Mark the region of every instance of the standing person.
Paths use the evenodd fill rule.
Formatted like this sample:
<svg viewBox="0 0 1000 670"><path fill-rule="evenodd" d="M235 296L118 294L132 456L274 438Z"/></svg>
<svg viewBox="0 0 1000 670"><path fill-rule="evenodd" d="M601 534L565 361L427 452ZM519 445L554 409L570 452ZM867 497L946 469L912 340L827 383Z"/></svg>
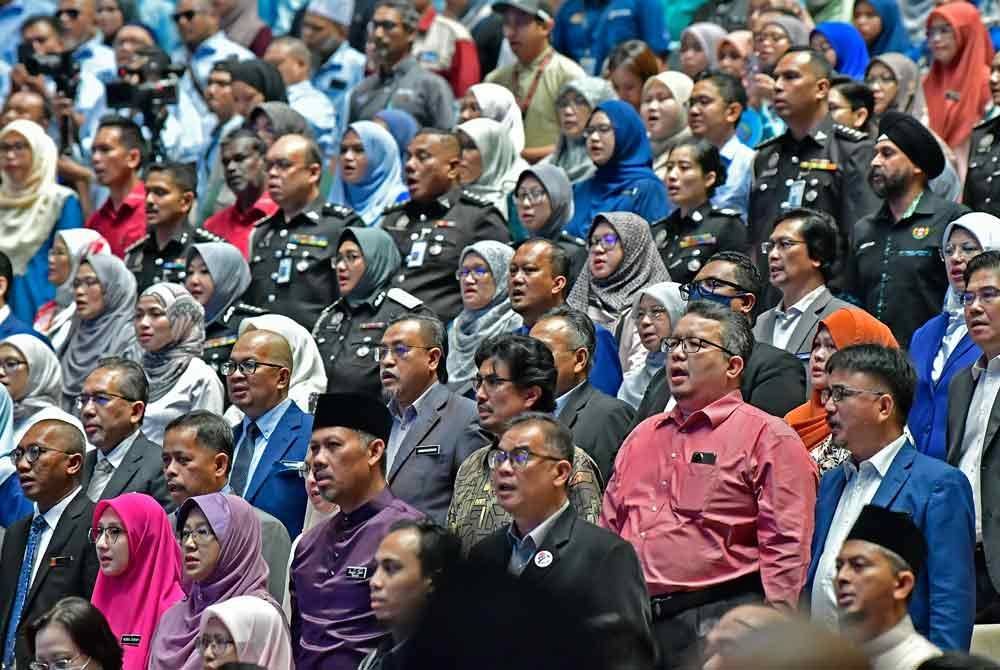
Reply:
<svg viewBox="0 0 1000 670"><path fill-rule="evenodd" d="M0 381L6 388L14 404L12 428L14 445L19 443L24 433L36 417L47 416L54 412L66 415L58 409L61 399L61 370L58 358L47 343L36 337L25 334L15 334L0 340Z"/></svg>
<svg viewBox="0 0 1000 670"><path fill-rule="evenodd" d="M123 117L105 117L99 125L91 147L93 169L98 183L109 190L108 199L86 220L86 227L94 230L107 240L114 255L123 259L126 249L142 237L146 231L145 199L146 193L140 174L145 158L145 143L140 128L132 121Z"/></svg>
<svg viewBox="0 0 1000 670"><path fill-rule="evenodd" d="M599 76L609 56L617 45L627 41L642 41L648 43L652 53L664 61L668 51L670 34L666 22L666 15L662 6L642 0L618 0L604 4L592 5L581 0L569 0L558 5L552 37L553 47L581 64L587 75Z"/></svg>
<svg viewBox="0 0 1000 670"><path fill-rule="evenodd" d="M245 119L237 112L233 92L233 78L229 67L233 61L225 60L214 63L208 74L204 92L206 108L215 116L215 122L205 136L206 144L197 162L197 191L199 207L197 220L202 221L232 202L233 197L225 183L223 169L220 161L221 141L243 125Z"/></svg>
<svg viewBox="0 0 1000 670"><path fill-rule="evenodd" d="M422 67L443 77L449 84L456 100L462 98L471 86L482 80L483 71L480 66L476 45L468 29L461 23L443 14L438 14L434 5L430 0L414 0L414 7L420 14L420 19L417 25L417 35L413 45L413 53Z"/></svg>
<svg viewBox="0 0 1000 670"><path fill-rule="evenodd" d="M517 102L510 90L495 83L480 83L470 87L460 101L459 120L464 123L474 118L488 118L500 123L506 130L516 151L520 155L524 148L525 140L522 114Z"/></svg>
<svg viewBox="0 0 1000 670"><path fill-rule="evenodd" d="M890 52L872 58L866 71L865 83L872 91L875 102L875 113L876 117L891 109L909 114L922 121L926 120L927 114L921 81L919 66L911 59L903 54Z"/></svg>
<svg viewBox="0 0 1000 670"><path fill-rule="evenodd" d="M248 49L258 57L262 58L272 39L272 30L261 19L258 12L258 3L253 0L222 0L215 3L219 11L219 24L226 36L235 43Z"/></svg>
<svg viewBox="0 0 1000 670"><path fill-rule="evenodd" d="M642 367L633 367L625 376L616 396L634 408L638 408L653 378L665 368L667 356L662 350L662 342L664 338L669 337L686 309L686 302L679 290L681 285L675 282L659 282L640 290L635 299L631 313L639 338L647 352L645 363Z"/></svg>
<svg viewBox="0 0 1000 670"><path fill-rule="evenodd" d="M661 62L645 42L638 40L628 40L616 46L610 54L606 65L607 75L618 98L627 103L637 111L641 112L641 106L645 85L659 74L661 69ZM689 81L684 73L672 72L679 77L676 81Z"/></svg>
<svg viewBox="0 0 1000 670"><path fill-rule="evenodd" d="M641 101L638 107L650 141L653 155L653 170L661 180L666 180L666 163L670 150L675 146L691 137L691 132L688 126L688 115L687 111L694 83L687 75L680 72L668 71L652 75L641 85Z"/></svg>
<svg viewBox="0 0 1000 670"><path fill-rule="evenodd" d="M334 106L327 96L314 86L310 78L313 65L311 52L303 41L295 37L281 36L272 42L263 56L263 60L275 66L284 82L289 106L301 114L308 120L314 136L324 156L330 158L335 157L337 152L336 142L342 132L344 121L337 116Z"/></svg>
<svg viewBox="0 0 1000 670"><path fill-rule="evenodd" d="M382 221L384 209L408 200L409 196L404 180L399 148L388 130L371 121L357 121L347 127L340 141L338 169L331 190L329 201L333 204L341 205L355 211L368 226L378 226Z"/></svg>
<svg viewBox="0 0 1000 670"><path fill-rule="evenodd" d="M585 71L574 61L549 44L554 25L552 9L545 0L503 0L493 4L494 11L502 16L504 37L510 44L516 60L513 64L502 66L486 75L485 81L503 86L511 91L522 113L525 136L525 149L520 155L530 163L535 163L552 153L556 146L559 135L558 111L554 103L563 86L567 83L585 76Z"/></svg>
<svg viewBox="0 0 1000 670"><path fill-rule="evenodd" d="M105 83L115 77L116 71L115 59L113 50L103 43L103 37L98 30L96 19L97 0L59 0L57 8L54 14L62 28L62 36L66 49L72 52L72 58L82 72L96 77Z"/></svg>
<svg viewBox="0 0 1000 670"><path fill-rule="evenodd" d="M468 191L493 204L505 218L509 219L508 200L518 177L528 165L518 154L507 130L500 123L490 119L478 118L459 124L455 129L461 148L459 167L459 181Z"/></svg>
<svg viewBox="0 0 1000 670"><path fill-rule="evenodd" d="M985 211L995 216L1000 214L1000 192L992 183L993 162L992 158L1000 154L1000 143L994 142L1000 129L1000 116L992 116L974 127L970 141L968 161L968 172L966 176L962 202L975 211ZM1000 54L994 54L990 65L989 84L992 103L995 107L1000 105Z"/></svg>
<svg viewBox="0 0 1000 670"><path fill-rule="evenodd" d="M852 22L862 35L867 45L869 54L874 58L890 52L901 54L909 53L913 46L902 19L898 0L859 0L854 4Z"/></svg>
<svg viewBox="0 0 1000 670"><path fill-rule="evenodd" d="M681 34L680 59L681 71L691 79L695 80L701 75L706 72L717 69L717 61L718 45L726 35L726 31L716 23L708 22L697 22L687 27Z"/></svg>
<svg viewBox="0 0 1000 670"><path fill-rule="evenodd" d="M351 26L355 3L349 0L312 0L306 6L301 25L301 37L313 56L314 70L311 78L314 86L327 95L334 107L339 126L344 128L349 118L349 92L364 79L366 59L364 54L354 49L348 39L348 30Z"/></svg>
<svg viewBox="0 0 1000 670"><path fill-rule="evenodd" d="M220 668L243 665L264 668L268 670L293 670L292 653L288 629L282 612L277 610L269 603L257 597L245 595L236 597L208 606L202 618L198 644L204 663L204 668Z"/></svg>
<svg viewBox="0 0 1000 670"><path fill-rule="evenodd" d="M554 152L544 159L544 163L550 163L563 169L573 184L592 176L596 168L587 151L587 136L584 132L588 119L597 105L615 98L615 94L609 82L605 79L597 77L584 77L567 82L561 87L555 100L555 112L559 126L558 140Z"/></svg>
<svg viewBox="0 0 1000 670"><path fill-rule="evenodd" d="M862 35L852 24L838 21L824 21L816 25L811 34L810 41L812 48L824 55L837 74L856 80L863 78L869 62L868 50Z"/></svg>
<svg viewBox="0 0 1000 670"><path fill-rule="evenodd" d="M28 625L26 633L30 658L48 667L72 659L87 658L85 665L93 663L95 668L118 670L122 667L122 649L118 640L100 611L85 599L75 596L68 596L58 601L52 608L39 616Z"/></svg>

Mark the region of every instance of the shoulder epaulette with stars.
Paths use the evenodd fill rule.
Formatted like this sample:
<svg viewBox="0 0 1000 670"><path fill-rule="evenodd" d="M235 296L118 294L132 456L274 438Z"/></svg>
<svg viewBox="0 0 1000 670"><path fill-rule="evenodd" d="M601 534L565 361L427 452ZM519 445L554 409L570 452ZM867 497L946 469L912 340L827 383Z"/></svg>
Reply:
<svg viewBox="0 0 1000 670"><path fill-rule="evenodd" d="M561 231L559 237L560 241L566 241L581 247L587 247L586 242L581 238L571 235L565 231Z"/></svg>
<svg viewBox="0 0 1000 670"><path fill-rule="evenodd" d="M242 302L237 302L227 309L222 319L224 323L227 323L235 314L240 313L257 316L268 314L267 310Z"/></svg>
<svg viewBox="0 0 1000 670"><path fill-rule="evenodd" d="M202 228L195 228L194 234L198 241L227 243L228 241L221 237L209 231Z"/></svg>
<svg viewBox="0 0 1000 670"><path fill-rule="evenodd" d="M129 246L124 250L124 254L128 254L144 245L148 241L150 236L147 234Z"/></svg>
<svg viewBox="0 0 1000 670"><path fill-rule="evenodd" d="M493 203L475 193L463 189L461 192L461 199L468 202L481 206L486 207L492 206Z"/></svg>
<svg viewBox="0 0 1000 670"><path fill-rule="evenodd" d="M323 206L322 211L324 215L328 215L338 216L342 218L348 218L354 215L354 211L346 206L328 203Z"/></svg>
<svg viewBox="0 0 1000 670"><path fill-rule="evenodd" d="M864 141L868 137L867 133L858 130L847 126L836 123L832 125L837 136L856 142Z"/></svg>
<svg viewBox="0 0 1000 670"><path fill-rule="evenodd" d="M757 144L754 148L757 151L767 147L780 141L783 135L777 135L761 142Z"/></svg>

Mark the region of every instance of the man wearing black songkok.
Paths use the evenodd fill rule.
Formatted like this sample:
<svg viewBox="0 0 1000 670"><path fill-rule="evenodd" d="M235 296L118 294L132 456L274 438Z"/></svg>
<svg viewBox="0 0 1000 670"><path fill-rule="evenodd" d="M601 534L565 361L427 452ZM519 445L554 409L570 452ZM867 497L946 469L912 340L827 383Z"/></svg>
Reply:
<svg viewBox="0 0 1000 670"><path fill-rule="evenodd" d="M925 660L940 655L942 651L916 632L907 611L908 601L919 573L926 561L927 547L924 536L908 514L873 505L866 505L849 533L837 558L838 569L835 584L841 625L844 633L859 643L872 662L873 670L914 670Z"/></svg>
<svg viewBox="0 0 1000 670"><path fill-rule="evenodd" d="M876 212L861 219L856 225L852 252L849 256L847 289L866 310L891 328L898 342L904 347L908 346L913 332L930 318L940 313L948 283L942 255L942 238L946 225L970 210L964 206L944 199L931 192L927 182L943 172L945 161L943 153L935 137L913 116L889 110L881 118L868 182L884 203Z"/></svg>

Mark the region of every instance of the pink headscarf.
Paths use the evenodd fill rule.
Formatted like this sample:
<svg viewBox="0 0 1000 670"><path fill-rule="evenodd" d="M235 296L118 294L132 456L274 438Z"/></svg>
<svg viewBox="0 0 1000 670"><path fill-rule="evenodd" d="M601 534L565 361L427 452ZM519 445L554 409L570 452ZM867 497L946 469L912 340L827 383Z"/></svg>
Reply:
<svg viewBox="0 0 1000 670"><path fill-rule="evenodd" d="M93 516L93 526L97 526L102 515L107 508L112 508L121 519L127 535L129 554L128 566L123 574L111 577L99 572L92 597L92 604L103 613L116 637L120 640L125 636L136 636L136 644L123 643L123 670L146 670L151 640L161 618L168 609L185 596L181 586L181 555L168 518L160 504L150 496L139 493L128 493L113 499L98 501Z"/></svg>
<svg viewBox="0 0 1000 670"><path fill-rule="evenodd" d="M254 596L238 596L206 608L202 617L201 630L203 632L207 623L216 618L228 631L235 644L238 662L254 664L269 670L293 670L291 643L288 629L281 614L269 603Z"/></svg>

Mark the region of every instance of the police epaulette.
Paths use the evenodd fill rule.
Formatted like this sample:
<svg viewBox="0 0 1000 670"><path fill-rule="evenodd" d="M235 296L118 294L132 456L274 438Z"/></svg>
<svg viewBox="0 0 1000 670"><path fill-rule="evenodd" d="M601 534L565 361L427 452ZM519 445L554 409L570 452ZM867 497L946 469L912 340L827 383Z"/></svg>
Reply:
<svg viewBox="0 0 1000 670"><path fill-rule="evenodd" d="M200 237L202 241L226 243L229 241L203 228L195 228L195 236Z"/></svg>
<svg viewBox="0 0 1000 670"><path fill-rule="evenodd" d="M712 210L716 213L732 217L741 217L740 213L736 210L729 208L721 208Z"/></svg>
<svg viewBox="0 0 1000 670"><path fill-rule="evenodd" d="M857 142L865 140L869 135L866 133L850 127L834 123L833 127L835 134L843 138Z"/></svg>
<svg viewBox="0 0 1000 670"><path fill-rule="evenodd" d="M463 189L460 194L462 199L481 206L492 206L493 203L477 194Z"/></svg>
<svg viewBox="0 0 1000 670"><path fill-rule="evenodd" d="M223 323L228 323L233 316L238 312L256 316L264 315L269 313L267 310L254 306L244 302L237 302L229 307L224 314L222 320Z"/></svg>
<svg viewBox="0 0 1000 670"><path fill-rule="evenodd" d="M758 152L762 149L778 142L784 135L778 135L758 143L754 148Z"/></svg>
<svg viewBox="0 0 1000 670"><path fill-rule="evenodd" d="M581 238L571 235L563 230L560 234L560 240L564 240L572 243L582 247L587 247L586 242Z"/></svg>
<svg viewBox="0 0 1000 670"><path fill-rule="evenodd" d="M403 290L398 288L392 288L387 292L386 297L401 305L407 309L412 310L423 304L423 301Z"/></svg>
<svg viewBox="0 0 1000 670"><path fill-rule="evenodd" d="M410 203L409 199L401 202L397 202L384 207L383 211L383 215L390 213L395 211L404 209L406 205Z"/></svg>
<svg viewBox="0 0 1000 670"><path fill-rule="evenodd" d="M997 123L1000 119L1000 115L998 115L981 121L975 125L974 125L973 129L984 128L993 124Z"/></svg>
<svg viewBox="0 0 1000 670"><path fill-rule="evenodd" d="M125 248L124 253L126 255L136 249L137 249L143 245L148 241L150 236L147 234L132 244Z"/></svg>
<svg viewBox="0 0 1000 670"><path fill-rule="evenodd" d="M323 215L335 215L343 218L347 218L353 215L354 211L346 206L328 203L323 206L322 211Z"/></svg>

